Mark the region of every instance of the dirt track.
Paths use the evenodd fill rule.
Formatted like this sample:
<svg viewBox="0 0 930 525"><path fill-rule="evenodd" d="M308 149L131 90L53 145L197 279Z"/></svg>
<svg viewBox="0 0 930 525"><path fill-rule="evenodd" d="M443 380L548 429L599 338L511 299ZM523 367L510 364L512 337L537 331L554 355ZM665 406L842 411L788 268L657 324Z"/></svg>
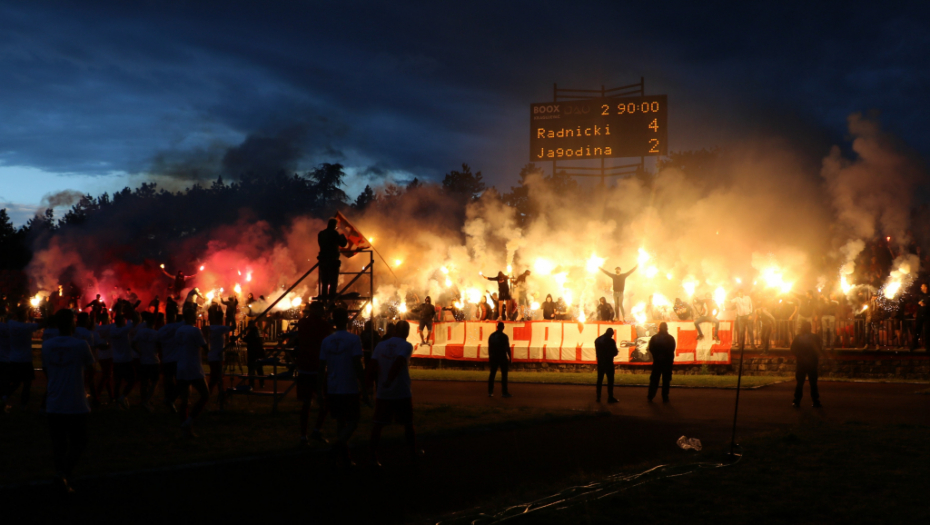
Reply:
<svg viewBox="0 0 930 525"><path fill-rule="evenodd" d="M48 486L22 488L0 492L0 505L32 514L36 521L85 522L91 515L96 522L162 523L205 519L235 522L255 521L308 520L320 509L319 522L371 520L379 523L408 521L413 514L439 514L468 507L499 494L531 489L535 484L558 483L576 473L604 474L678 453L674 442L680 435L699 437L707 447L724 446L729 440L735 390L673 388L669 405L645 402L645 387L617 388L618 405L594 404L592 386L513 384L514 399L486 398L484 383L419 381L414 384L415 402L482 405L503 403L594 412L609 410L609 415L503 430L474 432L422 440L426 453L418 472L404 465L397 447L384 454L385 468L377 474L362 468L348 473L334 468L323 451L176 470L79 481L80 496L68 504L50 505ZM793 385L781 384L741 393L739 436L780 427L811 423L819 420L930 425L930 396L913 394L927 385L822 382L823 410L813 410L808 398L800 410L790 407ZM364 449L356 454L359 460L367 459Z"/></svg>

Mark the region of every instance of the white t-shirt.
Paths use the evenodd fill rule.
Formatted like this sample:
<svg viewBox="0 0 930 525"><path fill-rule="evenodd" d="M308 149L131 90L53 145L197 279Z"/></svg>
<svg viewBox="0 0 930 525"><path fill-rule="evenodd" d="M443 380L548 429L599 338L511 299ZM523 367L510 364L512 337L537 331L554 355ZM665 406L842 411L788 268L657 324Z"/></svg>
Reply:
<svg viewBox="0 0 930 525"><path fill-rule="evenodd" d="M176 322L165 325L158 330L156 340L161 344L162 350L162 362L167 363L174 363L178 362L179 358L178 350L176 346L174 337L178 328L185 324L182 322Z"/></svg>
<svg viewBox="0 0 930 525"><path fill-rule="evenodd" d="M95 348L97 343L95 333L83 327L76 327L74 331L74 337L75 337L84 341L87 342L91 350L92 355L96 355L96 350Z"/></svg>
<svg viewBox="0 0 930 525"><path fill-rule="evenodd" d="M363 356L361 342L359 337L341 329L323 339L320 354L320 361L326 363L327 383L327 394L359 394L357 377L353 364L353 358Z"/></svg>
<svg viewBox="0 0 930 525"><path fill-rule="evenodd" d="M132 341L137 351L140 360L140 364L145 365L155 365L159 364L156 345L157 331L148 327L144 322L135 333Z"/></svg>
<svg viewBox="0 0 930 525"><path fill-rule="evenodd" d="M12 320L7 323L7 328L9 335L10 346L9 361L15 363L32 363L32 334L40 327L35 323L24 323Z"/></svg>
<svg viewBox="0 0 930 525"><path fill-rule="evenodd" d="M210 347L207 358L208 362L223 361L223 353L226 343L226 334L232 330L231 327L223 325L210 325Z"/></svg>
<svg viewBox="0 0 930 525"><path fill-rule="evenodd" d="M0 363L4 363L9 362L10 350L10 342L8 329L6 323L0 322Z"/></svg>
<svg viewBox="0 0 930 525"><path fill-rule="evenodd" d="M46 340L42 346L42 360L48 380L46 406L46 412L56 414L78 414L90 412L86 397L84 381L84 373L85 367L92 366L95 362L88 343L80 338L63 336L59 336Z"/></svg>
<svg viewBox="0 0 930 525"><path fill-rule="evenodd" d="M398 337L393 337L379 343L372 353L371 359L378 361L378 382L377 399L404 399L412 397L411 382L408 370L406 366L399 372L390 385L387 385L387 379L396 359L405 359L408 365L413 352L413 346L405 340Z"/></svg>
<svg viewBox="0 0 930 525"><path fill-rule="evenodd" d="M98 344L103 345L98 349L97 356L97 360L112 359L113 357L112 347L108 345L109 330L112 325L101 325L96 327L94 331L95 335L98 340Z"/></svg>
<svg viewBox="0 0 930 525"><path fill-rule="evenodd" d="M183 324L175 331L174 341L177 351L178 360L177 371L177 379L189 381L205 377L201 356L201 348L207 344L200 329L191 325Z"/></svg>
<svg viewBox="0 0 930 525"><path fill-rule="evenodd" d="M131 321L119 328L115 323L108 326L108 336L112 351L113 359L114 363L131 363L134 357L132 349L129 335L133 325Z"/></svg>

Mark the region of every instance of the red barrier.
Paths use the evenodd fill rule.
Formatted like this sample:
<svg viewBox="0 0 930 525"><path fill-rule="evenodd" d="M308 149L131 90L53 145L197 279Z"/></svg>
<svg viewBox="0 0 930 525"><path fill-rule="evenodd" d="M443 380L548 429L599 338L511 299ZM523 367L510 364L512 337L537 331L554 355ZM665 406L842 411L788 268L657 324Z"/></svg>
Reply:
<svg viewBox="0 0 930 525"><path fill-rule="evenodd" d="M633 325L628 324L601 322L584 324L570 321L522 321L518 322L505 322L505 332L509 338L514 362L580 363L596 363L594 340L611 327L620 351L614 363L631 364L651 364L645 351L649 336L641 325L639 332ZM496 322L476 321L452 322L435 322L428 344L422 345L417 331L419 324L413 320L408 341L414 345L414 357L478 361L488 359L487 339L496 329ZM699 342L693 322L669 322L669 332L677 341L675 364L729 364L731 359L732 321L720 321L719 344L711 339L712 325L708 323L701 326L706 337Z"/></svg>

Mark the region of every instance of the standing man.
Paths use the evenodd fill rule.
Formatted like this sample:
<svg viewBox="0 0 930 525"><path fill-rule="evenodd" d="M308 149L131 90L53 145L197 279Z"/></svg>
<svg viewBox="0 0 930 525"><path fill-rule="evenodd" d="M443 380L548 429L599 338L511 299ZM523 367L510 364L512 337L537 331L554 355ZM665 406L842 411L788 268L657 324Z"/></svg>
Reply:
<svg viewBox="0 0 930 525"><path fill-rule="evenodd" d="M420 321L418 333L421 338L421 345L427 345L433 331L433 324L436 313L435 306L432 304L430 296L426 296L425 300L423 304L415 307L418 320ZM423 332L425 328L426 332L426 336L424 337Z"/></svg>
<svg viewBox="0 0 930 525"><path fill-rule="evenodd" d="M227 336L234 328L228 324L223 324L223 317L219 316L214 324L212 319L209 328L209 345L210 349L207 358L210 371L210 377L208 387L209 392L212 394L214 388L218 389L219 408L223 410L226 394L223 380L224 374L224 357L227 341Z"/></svg>
<svg viewBox="0 0 930 525"><path fill-rule="evenodd" d="M57 481L65 492L72 493L68 480L86 446L87 440L86 424L90 408L87 402L84 380L85 368L94 366L94 359L87 341L72 336L74 331L74 315L71 310L61 309L55 315L55 321L58 326L59 335L43 342L41 352L43 365L48 381L47 388L46 409L53 450Z"/></svg>
<svg viewBox="0 0 930 525"><path fill-rule="evenodd" d="M625 317L625 310L623 306L623 295L625 288L625 284L627 277L637 269L638 265L632 268L629 272L621 273L621 267L615 267L615 274L611 274L603 268L599 268L603 273L612 279L613 285L613 289L614 309L619 321L623 321Z"/></svg>
<svg viewBox="0 0 930 525"><path fill-rule="evenodd" d="M496 302L498 306L497 311L497 320L508 320L512 301L513 303L510 289L510 278L501 271L494 277L484 277L490 281L498 282L498 293Z"/></svg>
<svg viewBox="0 0 930 525"><path fill-rule="evenodd" d="M815 306L815 300L812 290L807 290L804 295L794 294L798 301L796 323L799 330L801 326L805 322L812 326Z"/></svg>
<svg viewBox="0 0 930 525"><path fill-rule="evenodd" d="M659 332L650 338L648 349L653 358L652 368L647 396L647 401L652 402L658 390L660 375L662 379L662 396L663 402L669 402L669 392L673 361L675 356L676 342L673 336L668 333L668 326L665 321L659 324Z"/></svg>
<svg viewBox="0 0 930 525"><path fill-rule="evenodd" d="M380 466L378 451L382 428L394 422L404 425L405 439L411 461L416 462L417 454L413 418L411 382L408 369L413 350L412 345L406 341L410 329L408 321L400 321L395 328L394 336L379 343L374 350L366 381L369 386L377 378L377 396L370 442L373 465Z"/></svg>
<svg viewBox="0 0 930 525"><path fill-rule="evenodd" d="M226 325L235 329L238 309L238 299L236 295L230 295L227 300L221 300L222 304L226 307L225 314L225 319Z"/></svg>
<svg viewBox="0 0 930 525"><path fill-rule="evenodd" d="M735 306L736 312L736 326L739 347L741 351L745 348L746 336L750 329L751 317L753 310L753 306L751 297L744 295L744 290L740 287L737 291L737 297L730 301Z"/></svg>
<svg viewBox="0 0 930 525"><path fill-rule="evenodd" d="M197 318L196 310L186 309L183 314L184 324L176 329L174 340L178 352L177 375L180 403L179 414L182 422L181 429L190 437L197 437L193 429L194 421L206 405L209 399L209 392L202 364L202 352L208 351L208 346L200 329L195 325ZM191 387L197 390L199 396L197 402L188 410Z"/></svg>
<svg viewBox="0 0 930 525"><path fill-rule="evenodd" d="M925 349L930 353L930 344L928 344L928 336L930 325L930 294L928 294L928 287L927 283L922 283L920 287L920 293L917 294L917 309L915 319L915 331L911 343L910 349L912 352L916 350L919 343L919 339L922 339Z"/></svg>
<svg viewBox="0 0 930 525"><path fill-rule="evenodd" d="M27 312L25 308L21 307L16 310L15 320L8 320L7 329L10 345L8 372L9 385L7 392L3 393L10 397L17 387L22 384L21 396L20 400L22 409L26 410L30 397L32 383L35 378L32 349L32 334L40 328L38 324L26 322Z"/></svg>
<svg viewBox="0 0 930 525"><path fill-rule="evenodd" d="M511 350L508 336L504 332L504 323L499 321L495 332L490 335L488 341L488 348L490 372L488 382L488 397L493 397L494 383L497 372L499 367L501 373L502 393L502 397L507 398L511 398L508 389L508 374L509 364L511 360Z"/></svg>
<svg viewBox="0 0 930 525"><path fill-rule="evenodd" d="M619 354L614 335L614 329L608 328L605 333L595 339L595 345L597 364L596 400L599 404L601 400L601 393L604 376L606 375L607 379L608 403L615 403L619 401L613 396L613 390L615 373L614 358Z"/></svg>
<svg viewBox="0 0 930 525"><path fill-rule="evenodd" d="M160 363L157 350L157 319L160 314L149 312L142 312L143 323L136 330L132 338L132 344L139 356L139 363L137 371L137 376L140 384L141 404L149 413L154 412L154 406L150 403L159 380Z"/></svg>
<svg viewBox="0 0 930 525"><path fill-rule="evenodd" d="M800 324L798 336L793 340L790 351L796 356L796 379L797 383L794 396L793 407L799 407L803 392L805 377L810 380L810 391L814 408L821 408L817 383L818 373L819 357L822 352L820 341L811 331L811 323L806 321Z"/></svg>
<svg viewBox="0 0 930 525"><path fill-rule="evenodd" d="M319 358L323 340L331 334L332 328L324 318L322 303L314 302L307 305L304 309L304 317L297 322L297 344L295 349L296 373L296 387L297 397L302 403L300 414L300 445L308 445L308 430L311 405L313 397L318 391ZM326 413L321 397L317 397L319 413L312 435L314 440L325 442L321 431Z"/></svg>
<svg viewBox="0 0 930 525"><path fill-rule="evenodd" d="M110 325L106 334L112 350L115 383L114 390L117 400L117 404L124 409L129 409L129 402L128 397L136 383L136 369L134 364L130 333L133 327L132 321L127 322L122 313L117 313L114 324ZM126 385L123 391L120 391L124 380Z"/></svg>
<svg viewBox="0 0 930 525"><path fill-rule="evenodd" d="M319 377L323 379L320 383L320 398L325 398L329 412L337 422L337 438L332 449L344 466L353 466L348 444L349 440L357 427L360 416L360 390L366 403L370 403L364 383L365 378L362 362L363 355L360 337L347 331L348 313L344 308L338 308L332 313L336 331L322 341L319 359Z"/></svg>
<svg viewBox="0 0 930 525"><path fill-rule="evenodd" d="M175 340L175 336L178 329L183 323L178 321L174 321L158 329L156 337L157 346L160 350L161 354L161 365L163 378L164 402L167 408L174 412L178 412L175 403L178 395L177 384L177 371L179 356L178 350Z"/></svg>
<svg viewBox="0 0 930 525"><path fill-rule="evenodd" d="M338 286L339 270L341 265L339 248L347 246L348 242L347 237L337 231L338 220L333 218L328 221L327 228L318 233L318 243L320 250L318 255L319 267L319 279L322 289L320 297L321 301L326 302L334 301L338 292Z"/></svg>

